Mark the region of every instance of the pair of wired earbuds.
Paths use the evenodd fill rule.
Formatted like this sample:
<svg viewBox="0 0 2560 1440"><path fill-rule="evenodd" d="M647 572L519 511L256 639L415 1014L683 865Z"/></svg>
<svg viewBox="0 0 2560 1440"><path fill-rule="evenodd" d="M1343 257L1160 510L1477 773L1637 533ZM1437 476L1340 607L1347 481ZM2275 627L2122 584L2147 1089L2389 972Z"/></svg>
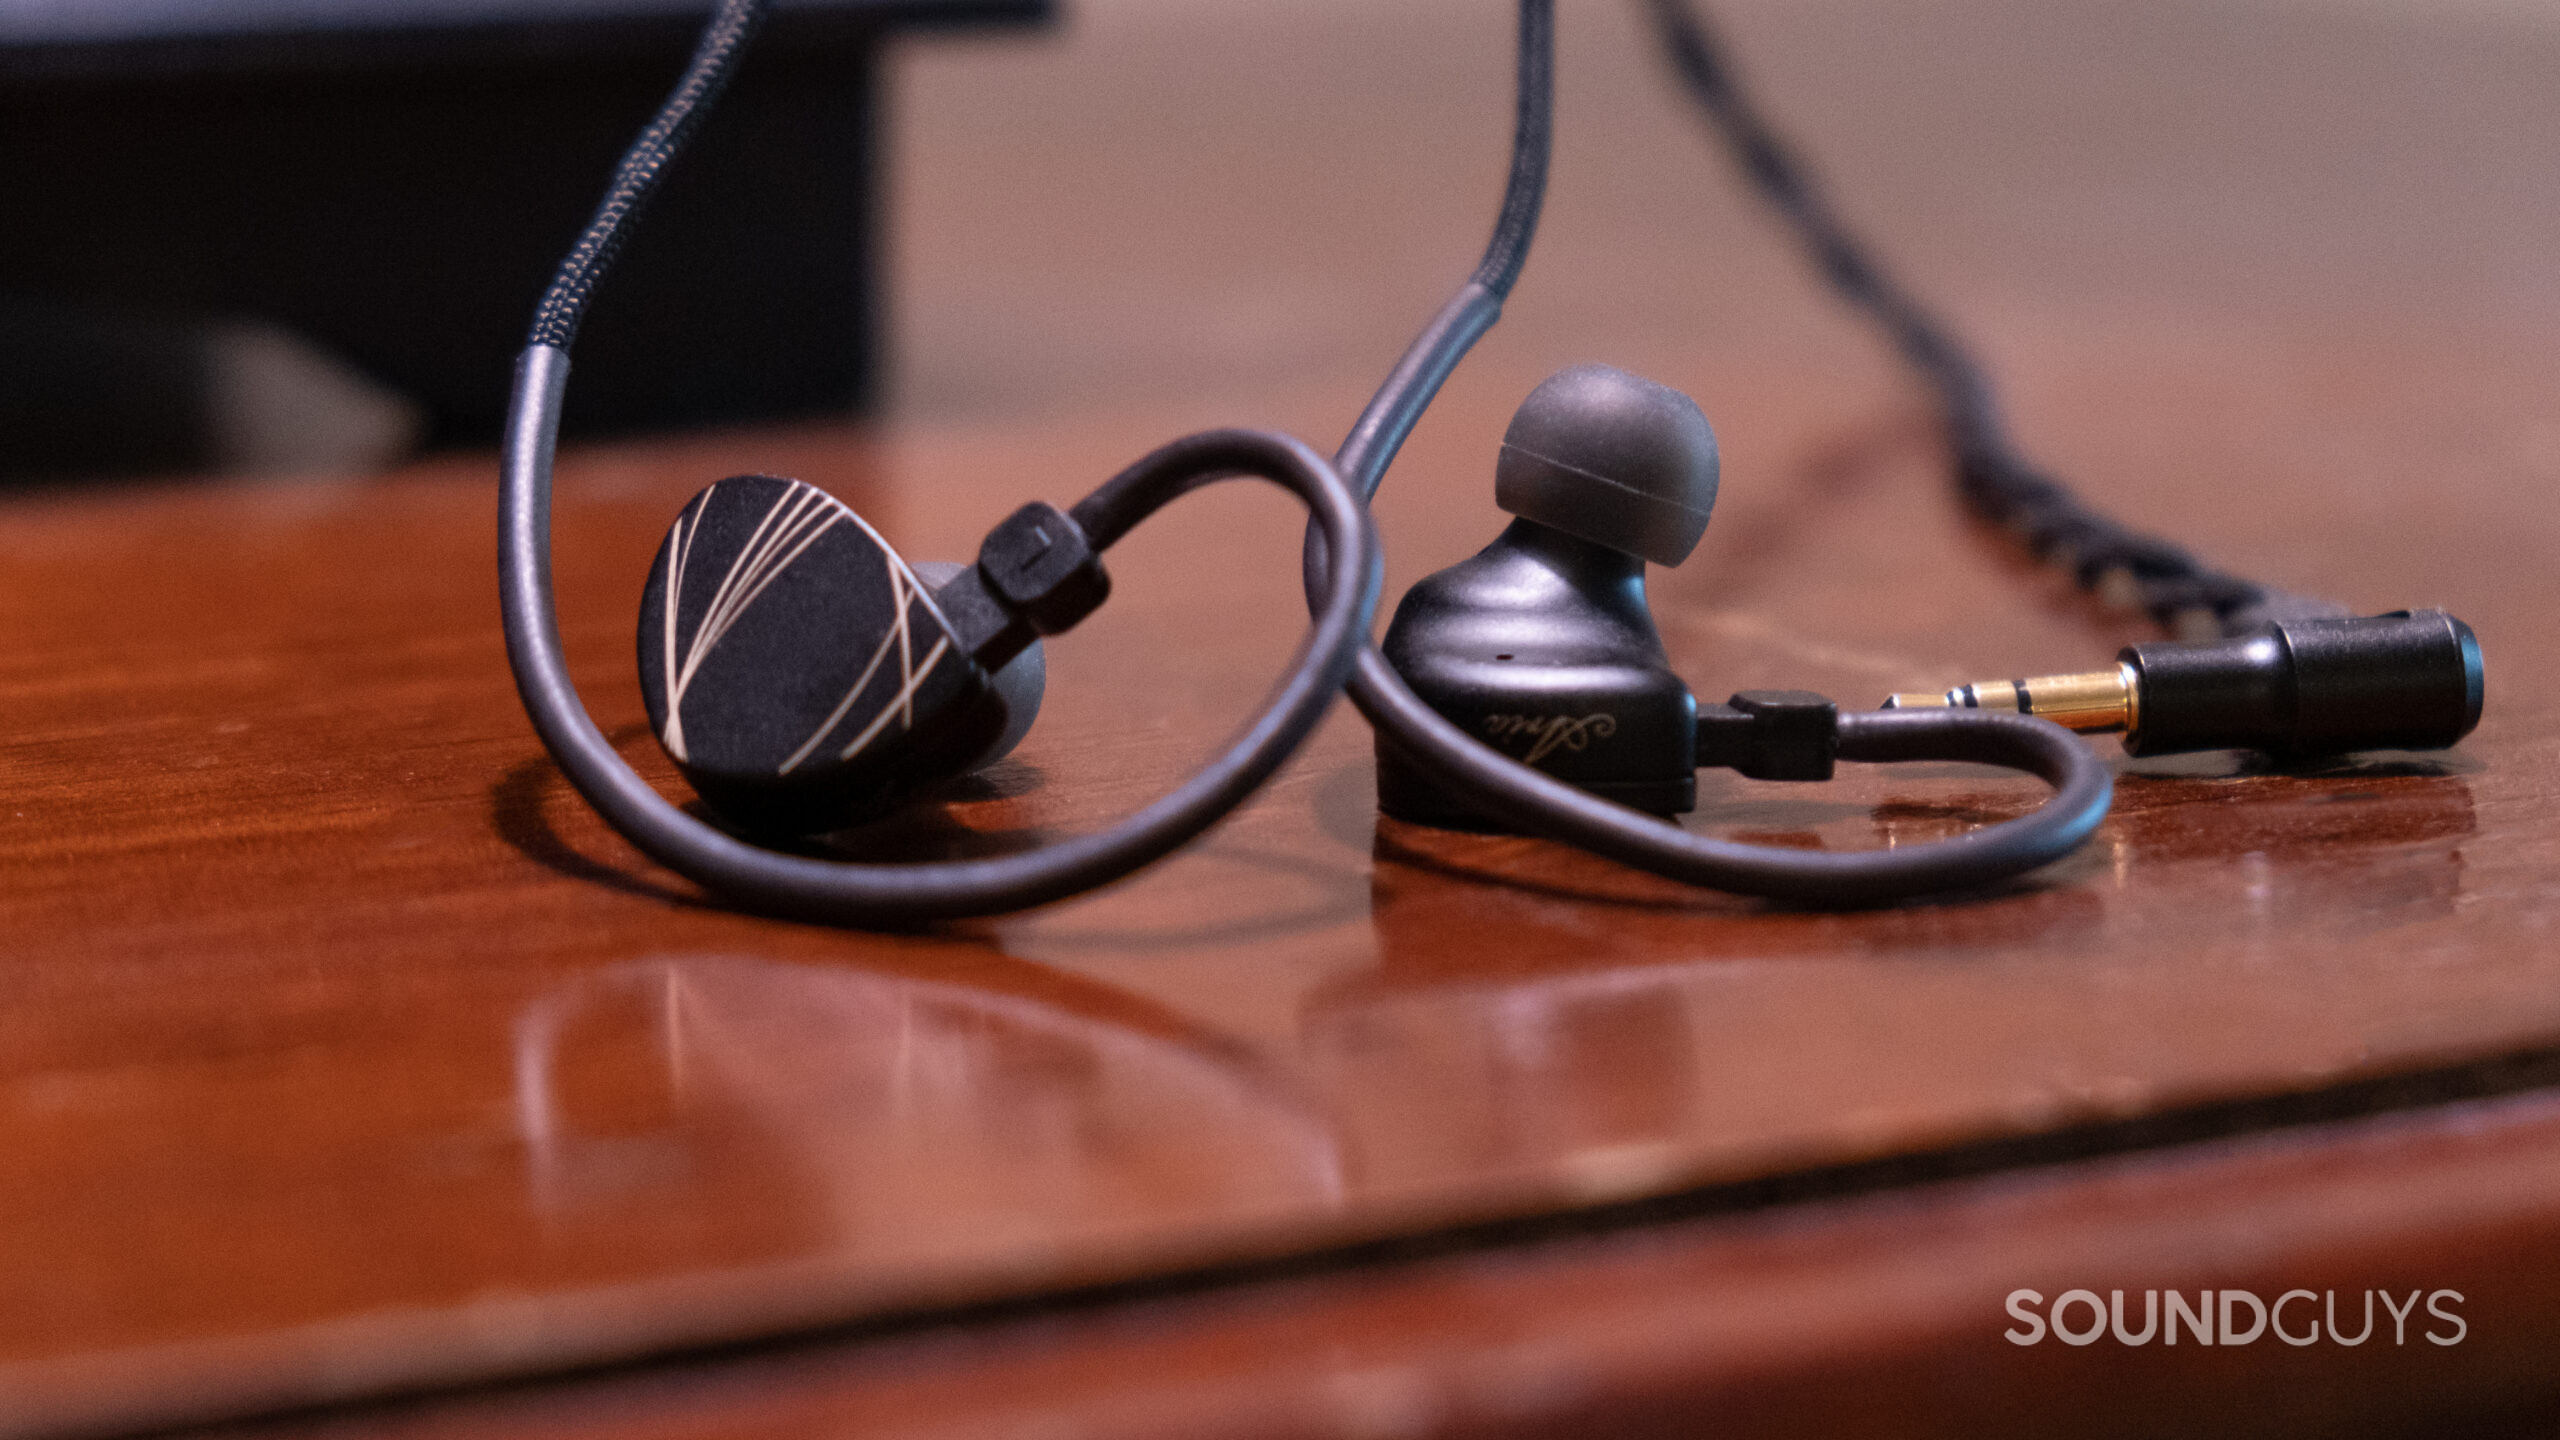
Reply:
<svg viewBox="0 0 2560 1440"><path fill-rule="evenodd" d="M618 755L578 699L557 638L549 557L550 472L572 344L590 296L646 201L720 94L767 9L767 0L721 0L680 82L616 168L604 200L542 299L517 370L501 470L501 591L508 652L529 717L573 786L645 854L746 907L813 920L874 926L1018 910L1107 884L1184 845L1242 802L1311 734L1336 692L1347 692L1378 732L1381 807L1405 820L1538 832L1686 883L1812 903L1868 903L1989 883L2059 859L2092 834L2111 801L2111 774L2066 727L2124 729L2137 753L2228 744L2312 750L2454 743L2479 716L2479 651L2467 628L2435 611L2358 621L2206 570L2170 545L2117 528L2016 459L1992 415L1981 371L1920 307L1882 277L1744 97L1685 0L1652 0L1661 35L1687 89L1848 300L1879 318L1939 394L1967 501L2104 591L2126 588L2174 624L2205 613L2227 640L2132 647L2113 672L1973 687L1853 713L1807 692L1749 692L1703 706L1668 668L1642 592L1644 564L1679 564L1704 533L1719 476L1713 431L1687 396L1605 366L1577 367L1539 386L1511 422L1496 470L1496 502L1517 518L1483 554L1422 581L1404 600L1381 648L1368 642L1383 568L1367 505L1401 443L1464 354L1493 323L1524 263L1542 203L1552 123L1554 0L1521 0L1513 166L1484 259L1405 352L1333 458L1274 432L1228 428L1186 436L1148 454L1070 508L1028 503L989 532L973 565L910 564L848 507L803 481L749 474L712 484L678 515L646 581L637 645L642 690L657 739L720 824L698 819L661 796ZM1162 505L1233 476L1268 479L1307 503L1310 627L1286 671L1230 746L1168 794L1104 830L1001 858L888 865L831 861L756 844L856 825L1003 755L1032 724L1045 675L1039 639L1072 628L1110 594L1101 554ZM1771 779L1828 779L1836 761L1981 761L2035 773L2055 789L2038 811L1928 844L1842 854L1748 845L1689 833L1662 818L1690 809L1701 764Z"/></svg>

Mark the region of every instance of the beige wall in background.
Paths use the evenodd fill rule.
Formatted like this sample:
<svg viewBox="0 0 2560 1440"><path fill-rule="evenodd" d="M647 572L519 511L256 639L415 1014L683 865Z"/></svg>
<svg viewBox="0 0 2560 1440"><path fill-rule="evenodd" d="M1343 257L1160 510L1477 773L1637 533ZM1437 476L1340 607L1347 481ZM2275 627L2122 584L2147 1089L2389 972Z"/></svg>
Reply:
<svg viewBox="0 0 2560 1440"><path fill-rule="evenodd" d="M2091 344L2127 324L2272 332L2351 311L2392 326L2487 325L2530 335L2560 328L2560 5L2513 0L2167 0L1915 0L1882 8L1834 0L1739 0L1714 7L1778 116L1829 171L1843 200L1912 278L1956 311L2031 398L2040 356ZM1500 186L1508 124L1511 8L1504 0L1327 0L1285 5L1206 0L1068 0L1064 24L1040 39L917 41L894 66L897 409L919 419L996 418L1174 401L1215 419L1224 394L1303 381L1313 392L1377 374L1474 257ZM1564 0L1560 135L1547 221L1520 291L1484 353L1523 370L1585 357L1658 367L1679 358L1614 350L1628 317L1672 312L1704 350L1729 331L1780 332L1854 384L1890 385L1889 371L1805 276L1671 96L1630 3ZM1334 217L1321 249L1283 240L1275 217L1306 206ZM1417 176L1463 175L1470 203L1453 208ZM2410 308L2397 297L2419 272L2450 307Z"/></svg>

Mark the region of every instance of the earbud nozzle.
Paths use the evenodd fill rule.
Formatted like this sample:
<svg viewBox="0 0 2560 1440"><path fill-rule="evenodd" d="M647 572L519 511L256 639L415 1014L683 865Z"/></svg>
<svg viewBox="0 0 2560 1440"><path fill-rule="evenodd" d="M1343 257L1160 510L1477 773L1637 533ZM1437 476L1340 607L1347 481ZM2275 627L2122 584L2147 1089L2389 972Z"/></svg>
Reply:
<svg viewBox="0 0 2560 1440"><path fill-rule="evenodd" d="M976 771L1003 759L1024 738L1039 713L1045 690L1045 659L1042 645L1036 639L989 676L992 699L1004 707L1005 725L984 752L967 763L965 771ZM914 563L913 570L930 587L937 590L965 571L965 565L948 561L923 561Z"/></svg>

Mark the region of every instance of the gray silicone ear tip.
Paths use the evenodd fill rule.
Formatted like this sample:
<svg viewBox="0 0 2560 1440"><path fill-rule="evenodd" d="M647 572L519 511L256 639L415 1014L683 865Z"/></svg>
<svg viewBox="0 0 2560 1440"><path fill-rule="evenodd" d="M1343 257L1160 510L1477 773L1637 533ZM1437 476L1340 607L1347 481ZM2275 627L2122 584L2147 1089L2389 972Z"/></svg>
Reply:
<svg viewBox="0 0 2560 1440"><path fill-rule="evenodd" d="M1007 718L1004 730L984 754L967 767L973 771L984 768L1007 756L1029 732L1040 710L1045 688L1045 663L1043 647L1036 639L992 676L993 690L1005 705Z"/></svg>
<svg viewBox="0 0 2560 1440"><path fill-rule="evenodd" d="M990 677L992 691L1005 708L1006 717L1003 729L992 743L963 767L967 773L983 769L1008 755L1029 731L1038 714L1045 690L1045 660L1042 644L1036 640ZM965 571L963 564L945 561L914 562L910 567L927 586L938 589Z"/></svg>
<svg viewBox="0 0 2560 1440"><path fill-rule="evenodd" d="M1679 391L1607 365L1589 364L1565 369L1540 384L1520 405L1506 433L1497 466L1496 503L1508 512L1668 567L1685 561L1704 533L1714 504L1719 474L1718 446L1711 426L1695 402Z"/></svg>

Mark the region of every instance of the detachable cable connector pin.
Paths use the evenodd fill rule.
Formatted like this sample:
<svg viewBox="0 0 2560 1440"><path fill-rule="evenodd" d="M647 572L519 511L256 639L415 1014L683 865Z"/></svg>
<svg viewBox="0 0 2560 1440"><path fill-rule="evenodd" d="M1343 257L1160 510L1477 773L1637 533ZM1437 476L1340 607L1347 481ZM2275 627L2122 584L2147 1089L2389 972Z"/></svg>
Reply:
<svg viewBox="0 0 2560 1440"><path fill-rule="evenodd" d="M2123 732L2129 753L2147 755L2220 748L2250 748L2277 753L2330 754L2381 748L2435 749L2452 746L2477 725L2483 704L2483 670L2476 636L2466 624L2442 611L2422 610L2367 617L2316 618L2273 622L2244 636L2193 642L2158 642L2129 646L2108 671L1962 685L1942 695L1896 693L1884 703L1887 710L1949 706L2032 714L2085 733Z"/></svg>

